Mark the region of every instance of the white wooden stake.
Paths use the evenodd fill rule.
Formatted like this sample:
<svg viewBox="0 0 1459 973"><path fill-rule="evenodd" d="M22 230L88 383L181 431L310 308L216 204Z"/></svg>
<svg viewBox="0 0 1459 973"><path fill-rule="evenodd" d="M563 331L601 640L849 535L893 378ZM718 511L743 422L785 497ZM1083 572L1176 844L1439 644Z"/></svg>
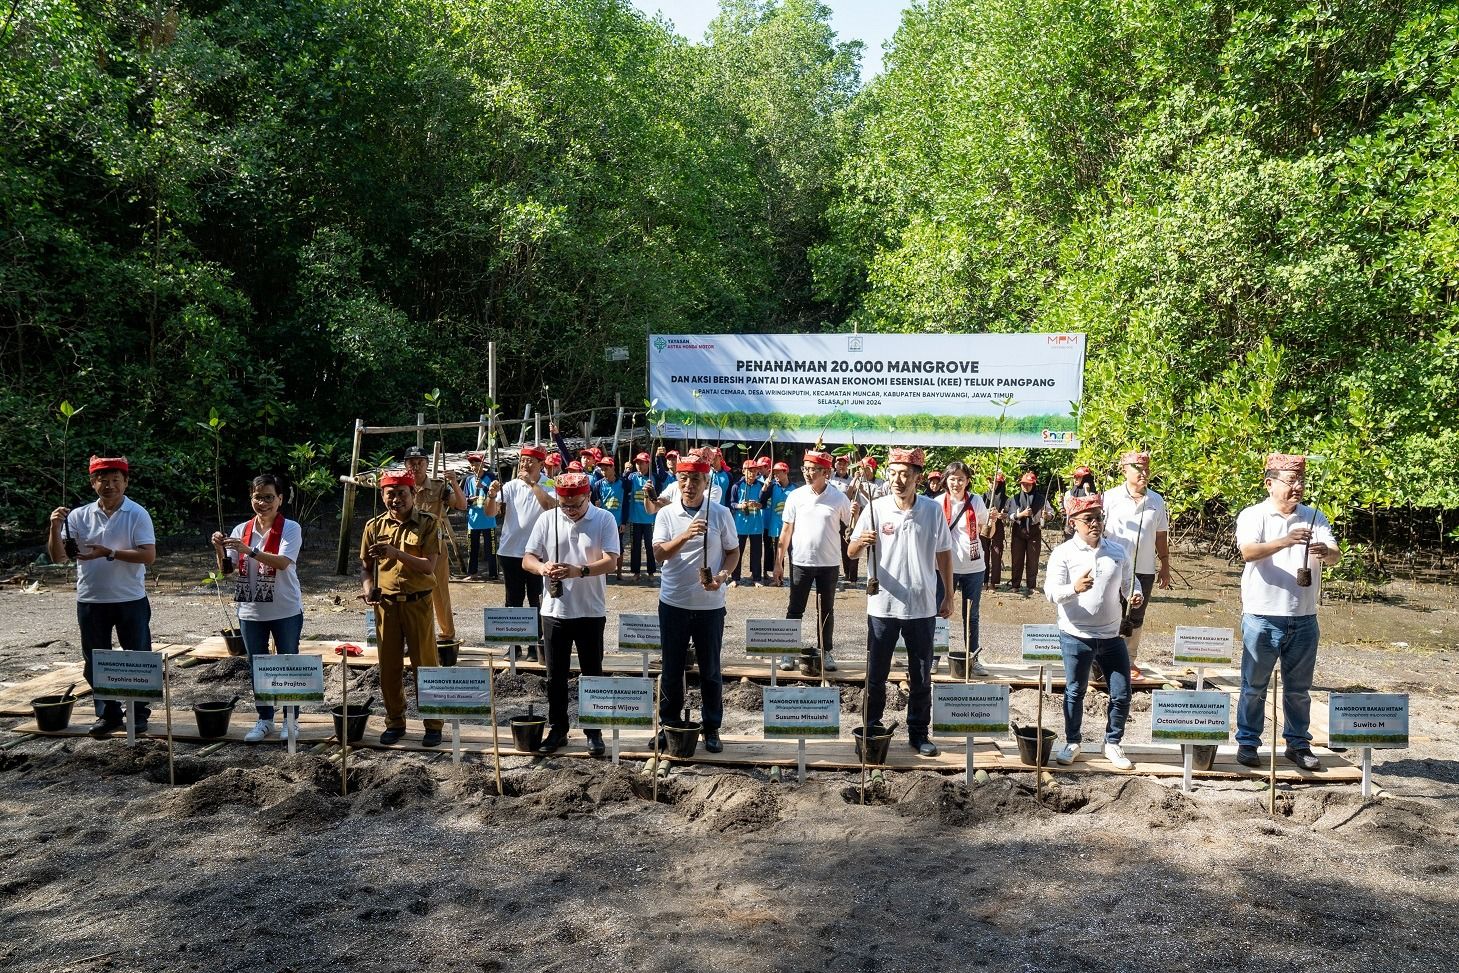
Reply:
<svg viewBox="0 0 1459 973"><path fill-rule="evenodd" d="M452 719L452 750L453 764L459 767L462 757L460 735L460 719Z"/></svg>
<svg viewBox="0 0 1459 973"><path fill-rule="evenodd" d="M1365 799L1372 797L1372 783L1371 779L1372 765L1372 747L1363 747L1361 753L1362 782L1361 789L1361 796Z"/></svg>

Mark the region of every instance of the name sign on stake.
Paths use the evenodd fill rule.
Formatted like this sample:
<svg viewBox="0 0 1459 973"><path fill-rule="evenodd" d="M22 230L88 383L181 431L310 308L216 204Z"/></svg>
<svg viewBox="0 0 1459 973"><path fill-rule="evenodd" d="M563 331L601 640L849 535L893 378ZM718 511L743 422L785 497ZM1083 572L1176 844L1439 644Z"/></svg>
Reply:
<svg viewBox="0 0 1459 973"><path fill-rule="evenodd" d="M1154 742L1203 745L1215 745L1228 742L1230 700L1229 693L1217 691L1155 690L1152 694L1151 737Z"/></svg>
<svg viewBox="0 0 1459 973"><path fill-rule="evenodd" d="M1001 684L981 684L941 683L933 685L933 705L932 728L935 733L962 736L968 736L978 733L997 733L1006 734L1009 730L1009 687Z"/></svg>
<svg viewBox="0 0 1459 973"><path fill-rule="evenodd" d="M539 613L537 608L496 608L488 607L483 609L484 631L484 642L489 645L522 645L536 642L538 638Z"/></svg>
<svg viewBox="0 0 1459 973"><path fill-rule="evenodd" d="M834 687L787 686L783 687L766 687L763 691L763 731L766 739L790 739L810 737L838 737L840 730L840 692Z"/></svg>
<svg viewBox="0 0 1459 973"><path fill-rule="evenodd" d="M1409 746L1408 694L1334 693L1329 696L1329 745L1387 749L1403 749Z"/></svg>
<svg viewBox="0 0 1459 973"><path fill-rule="evenodd" d="M1229 628L1192 626L1176 626L1173 649L1173 663L1196 666L1229 665L1233 662L1234 630Z"/></svg>
<svg viewBox="0 0 1459 973"><path fill-rule="evenodd" d="M93 654L93 697L99 700L136 701L159 700L163 698L163 657L161 653L141 651L100 651Z"/></svg>
<svg viewBox="0 0 1459 973"><path fill-rule="evenodd" d="M945 654L949 651L950 639L950 627L949 620L938 617L935 621L933 644L933 653ZM894 652L905 654L907 650L904 638L900 635L894 647Z"/></svg>
<svg viewBox="0 0 1459 973"><path fill-rule="evenodd" d="M1053 624L1023 624L1022 629L1022 662L1038 665L1063 662L1063 655L1060 645L1058 625Z"/></svg>
<svg viewBox="0 0 1459 973"><path fill-rule="evenodd" d="M252 657L252 675L256 701L272 703L321 702L324 698L323 660L320 655L256 655Z"/></svg>
<svg viewBox="0 0 1459 973"><path fill-rule="evenodd" d="M365 646L373 648L378 646L378 637L376 617L374 610L369 610L365 612Z"/></svg>
<svg viewBox="0 0 1459 973"><path fill-rule="evenodd" d="M655 652L661 650L661 641L659 619L656 614L619 614L618 619L618 646L620 651L629 652Z"/></svg>
<svg viewBox="0 0 1459 973"><path fill-rule="evenodd" d="M801 631L801 619L746 619L746 653L752 655L778 655L799 653L803 647Z"/></svg>
<svg viewBox="0 0 1459 973"><path fill-rule="evenodd" d="M490 670L482 668L440 667L423 667L416 670L418 691L418 711L423 716L440 717L449 719L478 718L489 719L492 715L489 681Z"/></svg>
<svg viewBox="0 0 1459 973"><path fill-rule="evenodd" d="M654 680L640 677L604 677L582 676L579 680L578 707L578 726L584 729L614 729L626 727L652 728L654 721Z"/></svg>

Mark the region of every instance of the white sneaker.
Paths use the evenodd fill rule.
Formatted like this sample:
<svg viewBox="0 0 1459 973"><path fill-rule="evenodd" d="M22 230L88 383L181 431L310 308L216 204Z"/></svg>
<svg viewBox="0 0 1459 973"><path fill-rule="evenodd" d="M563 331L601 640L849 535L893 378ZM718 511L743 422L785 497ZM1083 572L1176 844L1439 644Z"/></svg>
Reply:
<svg viewBox="0 0 1459 973"><path fill-rule="evenodd" d="M975 658L972 664L971 670L971 674L975 676L984 677L990 675L989 670L979 661Z"/></svg>
<svg viewBox="0 0 1459 973"><path fill-rule="evenodd" d="M247 732L244 738L245 742L252 743L260 742L266 738L272 730L272 720L259 719L251 730Z"/></svg>
<svg viewBox="0 0 1459 973"><path fill-rule="evenodd" d="M280 724L280 737L286 741L291 738L297 740L298 736L298 726L296 717L285 717Z"/></svg>
<svg viewBox="0 0 1459 973"><path fill-rule="evenodd" d="M1124 755L1122 748L1119 744L1107 743L1104 748L1104 757L1118 770L1130 770L1133 766L1132 762Z"/></svg>
<svg viewBox="0 0 1459 973"><path fill-rule="evenodd" d="M796 671L797 665L792 656L780 656L778 663L778 670L787 672Z"/></svg>
<svg viewBox="0 0 1459 973"><path fill-rule="evenodd" d="M838 667L836 662L831 652L827 650L824 657L824 667L826 671L837 671Z"/></svg>
<svg viewBox="0 0 1459 973"><path fill-rule="evenodd" d="M1077 743L1066 743L1066 745L1057 752L1055 756L1055 760L1058 764L1066 766L1072 764L1081 751L1081 744Z"/></svg>

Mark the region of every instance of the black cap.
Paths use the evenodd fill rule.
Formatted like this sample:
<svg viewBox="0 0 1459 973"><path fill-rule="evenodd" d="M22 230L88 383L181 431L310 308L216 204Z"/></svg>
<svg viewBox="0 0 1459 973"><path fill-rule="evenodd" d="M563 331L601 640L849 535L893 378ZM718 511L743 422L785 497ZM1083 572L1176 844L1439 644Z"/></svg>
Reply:
<svg viewBox="0 0 1459 973"><path fill-rule="evenodd" d="M428 458L428 454L423 447L417 446L411 446L404 452L404 459L422 458L423 459Z"/></svg>

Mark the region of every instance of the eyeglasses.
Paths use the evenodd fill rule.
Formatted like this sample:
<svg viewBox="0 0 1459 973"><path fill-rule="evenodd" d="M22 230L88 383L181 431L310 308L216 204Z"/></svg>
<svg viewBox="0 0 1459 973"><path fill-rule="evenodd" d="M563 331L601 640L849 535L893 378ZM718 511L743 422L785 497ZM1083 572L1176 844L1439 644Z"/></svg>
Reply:
<svg viewBox="0 0 1459 973"><path fill-rule="evenodd" d="M1304 480L1297 478L1288 479L1277 476L1276 481L1295 489L1302 489L1305 485Z"/></svg>
<svg viewBox="0 0 1459 973"><path fill-rule="evenodd" d="M278 501L280 497L276 494L274 495L252 495L252 502L260 504L270 504Z"/></svg>
<svg viewBox="0 0 1459 973"><path fill-rule="evenodd" d="M1076 522L1082 522L1090 524L1095 524L1102 523L1105 519L1102 514L1089 514L1075 518Z"/></svg>
<svg viewBox="0 0 1459 973"><path fill-rule="evenodd" d="M585 498L575 503L561 502L560 505L562 509L572 511L580 510L588 506L589 501Z"/></svg>

